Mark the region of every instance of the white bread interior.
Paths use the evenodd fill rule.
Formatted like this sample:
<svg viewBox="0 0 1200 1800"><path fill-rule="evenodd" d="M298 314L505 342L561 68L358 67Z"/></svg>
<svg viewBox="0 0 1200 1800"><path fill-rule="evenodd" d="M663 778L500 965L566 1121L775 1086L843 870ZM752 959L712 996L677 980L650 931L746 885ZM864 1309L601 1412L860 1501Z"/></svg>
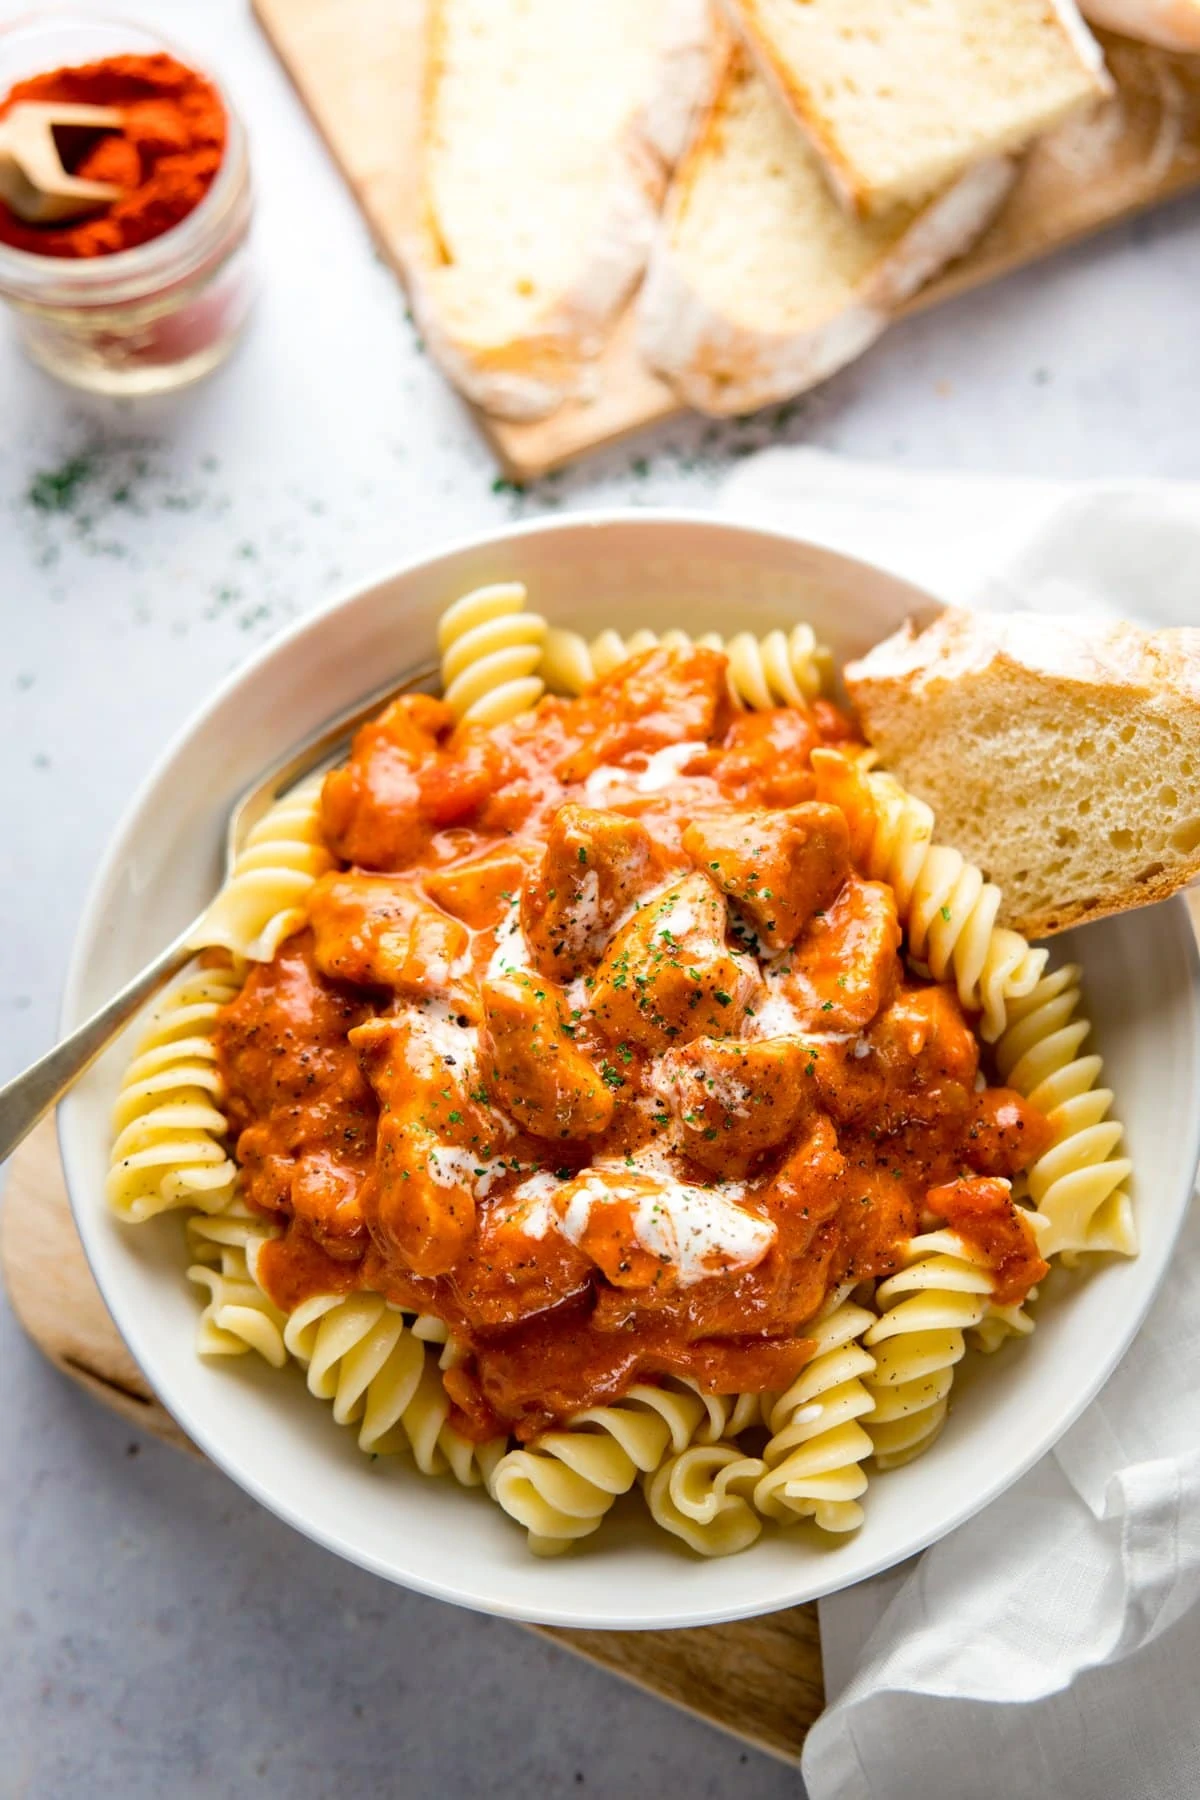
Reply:
<svg viewBox="0 0 1200 1800"><path fill-rule="evenodd" d="M852 360L881 333L892 309L974 241L1009 191L1015 169L1007 158L986 159L923 209L896 209L886 220L856 221L839 205L806 141L743 47L732 47L717 92L677 173L639 303L641 352L686 403L710 414L739 414L804 391Z"/></svg>
<svg viewBox="0 0 1200 1800"><path fill-rule="evenodd" d="M936 837L979 865L1005 895L1001 920L1033 937L1164 898L1200 874L1200 628L1153 631L1063 617L975 614L950 609L920 633L909 626L845 669L846 685L868 739L879 749L881 764L935 811Z"/></svg>
<svg viewBox="0 0 1200 1800"><path fill-rule="evenodd" d="M431 352L457 387L484 410L509 418L541 418L587 387L588 365L644 268L667 180L715 80L713 20L705 0L430 0L421 147L422 227L411 270L413 310Z"/></svg>
<svg viewBox="0 0 1200 1800"><path fill-rule="evenodd" d="M982 158L1016 152L1079 109L1111 92L1101 51L1071 0L857 0L729 0L730 10L848 206L861 215L881 214L898 205L915 205L942 189Z"/></svg>

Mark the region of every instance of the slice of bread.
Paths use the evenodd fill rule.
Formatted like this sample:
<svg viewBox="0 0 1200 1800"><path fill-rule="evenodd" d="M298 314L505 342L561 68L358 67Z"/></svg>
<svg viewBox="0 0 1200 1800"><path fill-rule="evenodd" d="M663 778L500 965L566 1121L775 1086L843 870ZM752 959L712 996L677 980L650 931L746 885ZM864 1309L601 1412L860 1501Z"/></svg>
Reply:
<svg viewBox="0 0 1200 1800"><path fill-rule="evenodd" d="M687 403L709 414L739 414L804 391L853 359L883 331L890 311L974 241L1007 195L1015 171L1009 159L988 159L923 210L895 211L886 221L855 221L837 202L804 138L743 47L732 48L718 91L677 173L639 303L641 352Z"/></svg>
<svg viewBox="0 0 1200 1800"><path fill-rule="evenodd" d="M860 215L878 215L897 205L914 205L941 189L982 157L1015 152L1081 107L1111 92L1101 53L1071 0L728 0L733 14L848 205Z"/></svg>
<svg viewBox="0 0 1200 1800"><path fill-rule="evenodd" d="M879 749L881 764L935 811L936 837L979 865L1004 894L1002 921L1034 937L1164 898L1200 874L1200 629L1143 630L1064 617L974 614L949 609L921 633L909 626L845 669L846 685L869 741Z"/></svg>
<svg viewBox="0 0 1200 1800"><path fill-rule="evenodd" d="M1090 22L1108 30L1170 50L1188 53L1200 52L1200 0L1081 0L1082 11Z"/></svg>
<svg viewBox="0 0 1200 1800"><path fill-rule="evenodd" d="M431 352L461 391L486 410L508 418L540 418L586 387L586 366L644 268L669 174L714 86L717 37L706 0L455 0L431 0L421 146L422 227L410 270L414 312Z"/></svg>

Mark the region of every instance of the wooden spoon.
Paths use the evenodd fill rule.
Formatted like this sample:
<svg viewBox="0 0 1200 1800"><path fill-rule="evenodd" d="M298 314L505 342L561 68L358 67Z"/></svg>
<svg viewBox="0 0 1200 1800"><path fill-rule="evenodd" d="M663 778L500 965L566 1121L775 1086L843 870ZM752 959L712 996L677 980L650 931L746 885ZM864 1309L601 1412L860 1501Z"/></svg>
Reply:
<svg viewBox="0 0 1200 1800"><path fill-rule="evenodd" d="M82 104L21 102L0 123L0 199L26 223L43 224L69 220L103 208L120 197L122 190L112 184L78 178L66 171L54 133L57 127L113 132L122 128L122 113L114 108Z"/></svg>

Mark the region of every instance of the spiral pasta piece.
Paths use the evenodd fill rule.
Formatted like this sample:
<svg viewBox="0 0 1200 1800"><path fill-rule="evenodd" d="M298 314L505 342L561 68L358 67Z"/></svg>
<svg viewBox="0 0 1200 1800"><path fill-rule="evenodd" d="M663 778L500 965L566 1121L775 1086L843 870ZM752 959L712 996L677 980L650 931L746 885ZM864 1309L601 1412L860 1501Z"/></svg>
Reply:
<svg viewBox="0 0 1200 1800"><path fill-rule="evenodd" d="M521 583L502 583L475 589L445 609L438 624L438 646L442 656L442 695L458 719L482 725L500 724L535 706L546 688L538 670L547 629L544 618L526 609L527 591Z"/></svg>
<svg viewBox="0 0 1200 1800"><path fill-rule="evenodd" d="M930 808L883 771L866 771L861 765L849 776L869 797L871 812L861 858L865 874L892 886L912 957L926 966L937 981L954 980L963 1007L981 1014L980 1036L993 1044L1003 1033L1011 1003L1029 996L1044 972L1049 952L1031 947L1021 934L995 924L1003 896L957 850L933 844L934 816ZM817 750L812 757L820 791L827 781L834 793L849 767L849 759L836 752Z"/></svg>
<svg viewBox="0 0 1200 1800"><path fill-rule="evenodd" d="M140 1222L166 1210L188 1205L210 1213L222 1210L232 1197L237 1170L225 1147L229 1127L222 1108L223 1092L213 1038L218 1012L239 990L240 978L233 970L193 969L155 1006L123 1076L113 1115L114 1138L105 1190L109 1206L125 1221Z"/></svg>
<svg viewBox="0 0 1200 1800"><path fill-rule="evenodd" d="M776 705L806 706L818 697L829 683L832 667L831 653L818 643L812 627L802 622L787 632L776 629L759 638L748 632L737 633L724 644L729 661L729 684L736 704L750 710L763 710Z"/></svg>
<svg viewBox="0 0 1200 1800"><path fill-rule="evenodd" d="M778 705L806 706L828 686L832 665L830 653L818 643L810 625L800 623L787 632L775 630L759 638L745 631L725 640L718 632L692 636L677 628L659 634L644 628L626 637L609 628L589 642L578 633L552 627L546 634L540 674L551 691L572 695L580 693L594 681L603 678L629 657L651 648L686 649L694 645L723 651L729 659L728 679L731 698L740 709L761 710Z"/></svg>
<svg viewBox="0 0 1200 1800"><path fill-rule="evenodd" d="M748 1456L734 1444L720 1442L693 1445L664 1459L658 1468L643 1478L646 1501L652 1517L660 1527L678 1537L700 1555L711 1557L735 1554L748 1547L761 1535L762 1523L751 1502L755 1487L767 1468L762 1458Z"/></svg>
<svg viewBox="0 0 1200 1800"><path fill-rule="evenodd" d="M837 1302L804 1331L816 1341L812 1357L788 1389L776 1397L764 1397L763 1411L771 1436L762 1454L767 1469L754 1487L753 1504L761 1514L784 1523L811 1517L822 1530L840 1534L858 1528L864 1515L859 1500L868 1483L860 1464L873 1451L872 1441L859 1421L873 1410L874 1398L863 1382L875 1370L875 1358L864 1347L864 1335L875 1322L874 1314L837 1294Z"/></svg>
<svg viewBox="0 0 1200 1800"><path fill-rule="evenodd" d="M415 1335L407 1316L375 1293L356 1292L346 1295L320 1295L304 1301L289 1315L283 1332L286 1349L304 1368L310 1393L332 1402L333 1417L339 1425L358 1426L357 1443L366 1454L411 1453L421 1473L433 1475L450 1471L463 1486L475 1486L489 1478L504 1449L503 1439L482 1446L470 1442L448 1424L450 1406L435 1359L427 1354L425 1340Z"/></svg>
<svg viewBox="0 0 1200 1800"><path fill-rule="evenodd" d="M704 1415L693 1431L691 1441L698 1445L713 1445L739 1436L744 1432L762 1423L762 1396L757 1393L743 1393L724 1395L704 1393L695 1382L688 1378L679 1378L676 1384L695 1391L704 1409Z"/></svg>
<svg viewBox="0 0 1200 1800"><path fill-rule="evenodd" d="M1124 1127L1108 1116L1114 1093L1096 1085L1104 1068L1099 1055L1079 1053L1092 1028L1088 1019L1076 1016L1081 1000L1078 965L1066 965L1043 977L1031 993L1010 1010L1010 1025L996 1046L996 1064L1002 1079L1046 1114L1055 1131L1055 1141L1030 1169L1024 1183L1036 1210L1032 1220L1038 1232L1038 1250L1044 1258L1061 1255L1068 1264L1084 1251L1107 1251L1134 1256L1138 1246L1132 1202L1124 1184L1132 1169L1131 1161L1118 1153Z"/></svg>
<svg viewBox="0 0 1200 1800"><path fill-rule="evenodd" d="M499 1462L488 1486L501 1507L527 1529L530 1550L542 1556L558 1555L597 1529L619 1495L632 1488L639 1475L655 1470L668 1450L683 1451L709 1415L700 1397L689 1388L638 1384L617 1403L581 1410L564 1429L544 1433L527 1448L511 1449Z"/></svg>
<svg viewBox="0 0 1200 1800"><path fill-rule="evenodd" d="M202 918L190 941L192 948L223 947L240 957L255 961L271 961L282 941L305 923L304 901L315 881L335 863L324 842L321 825L321 794L325 775L319 773L307 778L278 800L249 831L227 879Z"/></svg>
<svg viewBox="0 0 1200 1800"><path fill-rule="evenodd" d="M1026 1302L1037 1300L1037 1287L1030 1289L1023 1302L1019 1305L999 1306L992 1303L978 1326L971 1328L971 1343L980 1350L992 1354L1011 1338L1029 1336L1035 1328L1035 1321L1026 1310Z"/></svg>
<svg viewBox="0 0 1200 1800"><path fill-rule="evenodd" d="M954 1369L965 1352L965 1331L982 1326L988 1317L994 1280L987 1266L955 1232L942 1230L915 1237L906 1245L900 1270L877 1286L875 1303L883 1309L862 1339L875 1357L875 1368L865 1383L875 1406L867 1424L878 1469L894 1468L916 1457L933 1443L945 1422Z"/></svg>
<svg viewBox="0 0 1200 1800"><path fill-rule="evenodd" d="M257 1249L274 1230L252 1214L238 1196L223 1212L215 1215L196 1214L187 1223L188 1248L193 1259L187 1271L188 1280L208 1292L197 1331L197 1350L202 1356L241 1355L254 1350L274 1368L282 1368L288 1359L283 1335L286 1319L254 1279L252 1271Z"/></svg>

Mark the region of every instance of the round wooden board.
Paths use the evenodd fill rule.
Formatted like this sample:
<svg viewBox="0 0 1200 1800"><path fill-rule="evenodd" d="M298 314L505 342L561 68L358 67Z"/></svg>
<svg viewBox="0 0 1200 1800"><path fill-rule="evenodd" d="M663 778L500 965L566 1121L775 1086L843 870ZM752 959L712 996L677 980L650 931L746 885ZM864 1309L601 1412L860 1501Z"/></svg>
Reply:
<svg viewBox="0 0 1200 1800"><path fill-rule="evenodd" d="M614 1632L537 1628L564 1645L765 1751L792 1761L798 1756L807 1731L824 1703L816 1607L804 1606L752 1620L682 1631ZM70 1212L52 1120L34 1132L13 1158L0 1219L0 1266L16 1315L31 1338L58 1369L131 1422L193 1455L200 1455L154 1395L117 1332L91 1276Z"/></svg>

